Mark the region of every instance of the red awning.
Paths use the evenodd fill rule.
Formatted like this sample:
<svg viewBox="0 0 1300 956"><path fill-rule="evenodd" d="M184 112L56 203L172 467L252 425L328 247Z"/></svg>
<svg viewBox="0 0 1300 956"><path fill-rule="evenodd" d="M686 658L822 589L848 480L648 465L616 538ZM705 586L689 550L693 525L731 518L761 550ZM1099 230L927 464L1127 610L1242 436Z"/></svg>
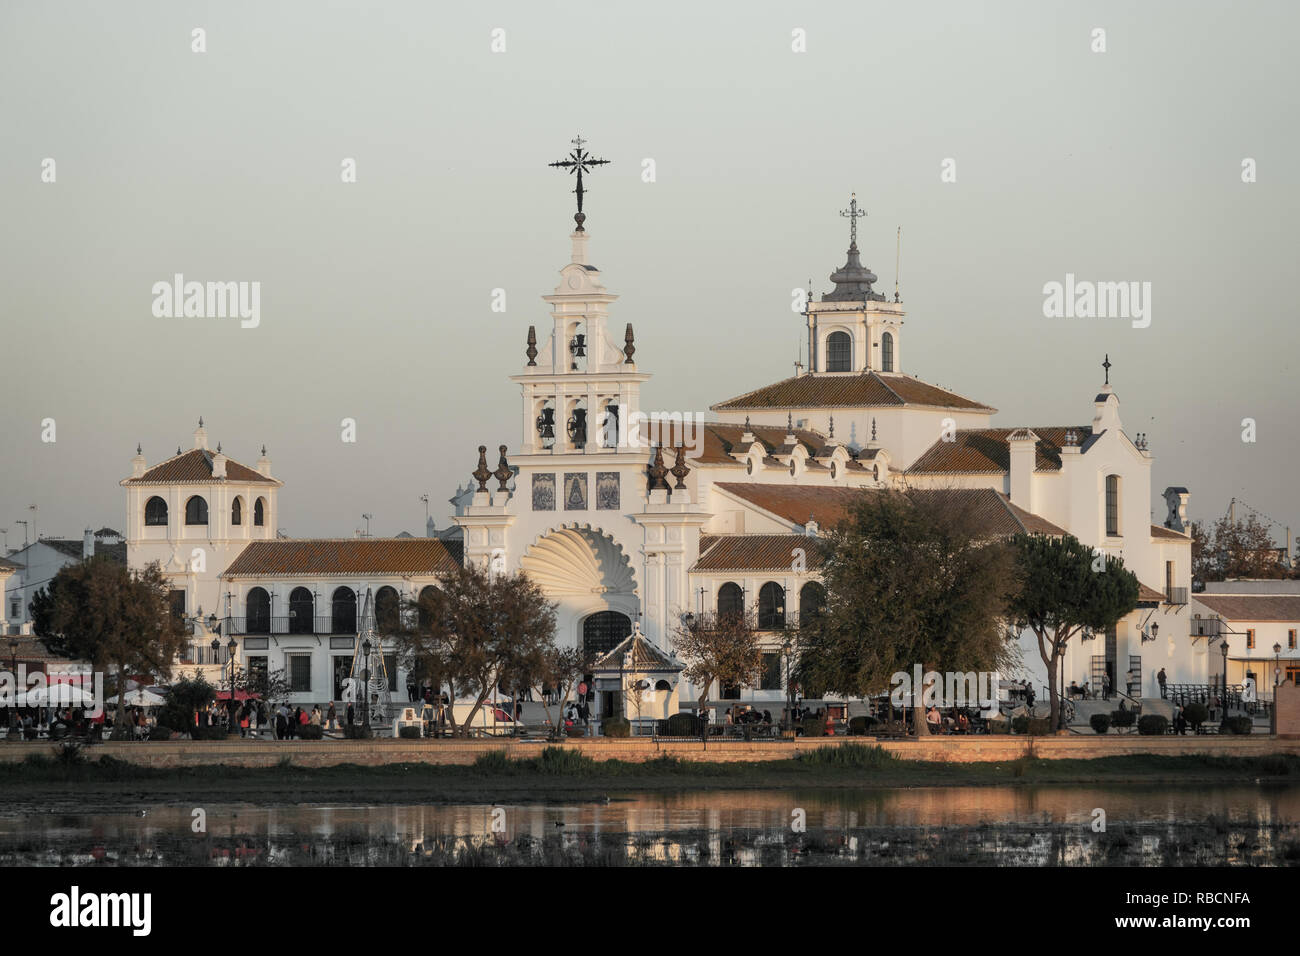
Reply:
<svg viewBox="0 0 1300 956"><path fill-rule="evenodd" d="M235 698L236 702L252 699L260 699L259 695L249 693L241 689L235 690ZM220 701L230 699L230 694L229 690L219 691L216 695L216 699Z"/></svg>

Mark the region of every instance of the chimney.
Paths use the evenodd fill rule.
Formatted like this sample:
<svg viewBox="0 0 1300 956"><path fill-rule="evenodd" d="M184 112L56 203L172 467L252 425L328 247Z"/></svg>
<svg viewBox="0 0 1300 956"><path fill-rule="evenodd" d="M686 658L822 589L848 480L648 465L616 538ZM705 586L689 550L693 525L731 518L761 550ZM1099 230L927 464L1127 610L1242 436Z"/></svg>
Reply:
<svg viewBox="0 0 1300 956"><path fill-rule="evenodd" d="M1010 451L1009 493L1011 502L1019 507L1034 512L1034 473L1036 466L1036 447L1040 437L1031 429L1021 428L1012 432L1007 439Z"/></svg>
<svg viewBox="0 0 1300 956"><path fill-rule="evenodd" d="M84 530L83 539L83 559L88 559L94 556L95 545L95 541L93 529L88 528Z"/></svg>
<svg viewBox="0 0 1300 956"><path fill-rule="evenodd" d="M1187 517L1187 508L1190 495L1185 487L1167 487L1164 492L1164 496L1168 510L1168 515L1164 523L1167 528L1182 533L1187 533L1189 529L1189 523Z"/></svg>
<svg viewBox="0 0 1300 956"><path fill-rule="evenodd" d="M220 443L216 452L212 459L212 478L225 479L227 476L226 471L227 457L222 453Z"/></svg>

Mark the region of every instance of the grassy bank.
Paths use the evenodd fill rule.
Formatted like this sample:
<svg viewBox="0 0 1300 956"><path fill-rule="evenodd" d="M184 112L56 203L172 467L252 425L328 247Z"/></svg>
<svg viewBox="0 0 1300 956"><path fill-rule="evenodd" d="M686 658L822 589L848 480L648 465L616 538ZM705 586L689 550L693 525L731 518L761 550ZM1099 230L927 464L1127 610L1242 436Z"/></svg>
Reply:
<svg viewBox="0 0 1300 956"><path fill-rule="evenodd" d="M92 760L73 747L52 756L30 756L25 762L0 765L0 794L17 801L73 797L106 803L150 797L160 800L219 795L233 799L282 803L329 802L360 799L381 803L575 799L594 798L618 790L785 789L808 787L881 788L978 785L1119 784L1300 784L1300 756L1241 757L1128 755L1087 760L1046 760L1030 757L996 763L956 763L903 760L876 746L821 747L786 761L716 763L687 761L668 756L648 761L595 760L577 751L548 747L532 758L512 758L501 752L486 752L473 765L392 764L371 767L351 764L315 768L295 766L288 756L275 766L260 768L214 765L153 769L108 757Z"/></svg>

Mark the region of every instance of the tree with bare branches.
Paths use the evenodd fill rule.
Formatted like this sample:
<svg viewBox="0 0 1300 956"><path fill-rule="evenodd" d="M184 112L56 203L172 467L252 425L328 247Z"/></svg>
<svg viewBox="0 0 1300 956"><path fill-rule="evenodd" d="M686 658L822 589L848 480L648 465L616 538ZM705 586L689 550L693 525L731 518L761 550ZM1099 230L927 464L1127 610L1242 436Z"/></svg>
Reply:
<svg viewBox="0 0 1300 956"><path fill-rule="evenodd" d="M685 666L682 673L699 691L698 709L702 718L708 714L709 691L716 680L720 685L745 686L756 684L762 676L762 656L756 632L745 614L732 612L720 613L706 613L689 617L674 629L676 649Z"/></svg>

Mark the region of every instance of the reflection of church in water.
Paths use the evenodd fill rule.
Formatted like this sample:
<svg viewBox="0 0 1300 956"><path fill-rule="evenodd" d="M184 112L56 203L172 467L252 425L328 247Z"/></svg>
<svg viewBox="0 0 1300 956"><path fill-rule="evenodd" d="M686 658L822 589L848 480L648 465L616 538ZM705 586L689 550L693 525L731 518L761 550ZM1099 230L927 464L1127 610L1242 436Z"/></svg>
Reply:
<svg viewBox="0 0 1300 956"><path fill-rule="evenodd" d="M522 368L511 379L520 386L522 444L514 454L481 452L473 483L453 497L466 560L525 570L557 605L558 641L606 652L638 626L652 643L671 653L673 630L687 614L744 609L759 628L766 653L760 688L722 688L723 697L774 703L784 698L786 630L823 601L816 556L806 537L840 520L857 489L946 483L941 436L987 433L978 447L1010 455L1009 429L987 429L995 409L904 374L903 307L872 288L878 278L861 263L856 237L859 212L855 199L849 208L850 243L845 264L831 274L832 290L809 300L805 313L810 366L786 379L712 406L712 420L692 427L689 413L651 421L640 391L651 376L636 365L633 327L618 328L609 314L615 300L592 261L581 211L558 286L542 299L550 306L551 327L520 334ZM1010 500L1007 469L986 468L980 485L961 492L994 531L1061 529ZM922 459L934 459L937 467L909 472ZM681 703L695 699L693 688L681 688ZM579 143L572 162L587 158Z"/></svg>

